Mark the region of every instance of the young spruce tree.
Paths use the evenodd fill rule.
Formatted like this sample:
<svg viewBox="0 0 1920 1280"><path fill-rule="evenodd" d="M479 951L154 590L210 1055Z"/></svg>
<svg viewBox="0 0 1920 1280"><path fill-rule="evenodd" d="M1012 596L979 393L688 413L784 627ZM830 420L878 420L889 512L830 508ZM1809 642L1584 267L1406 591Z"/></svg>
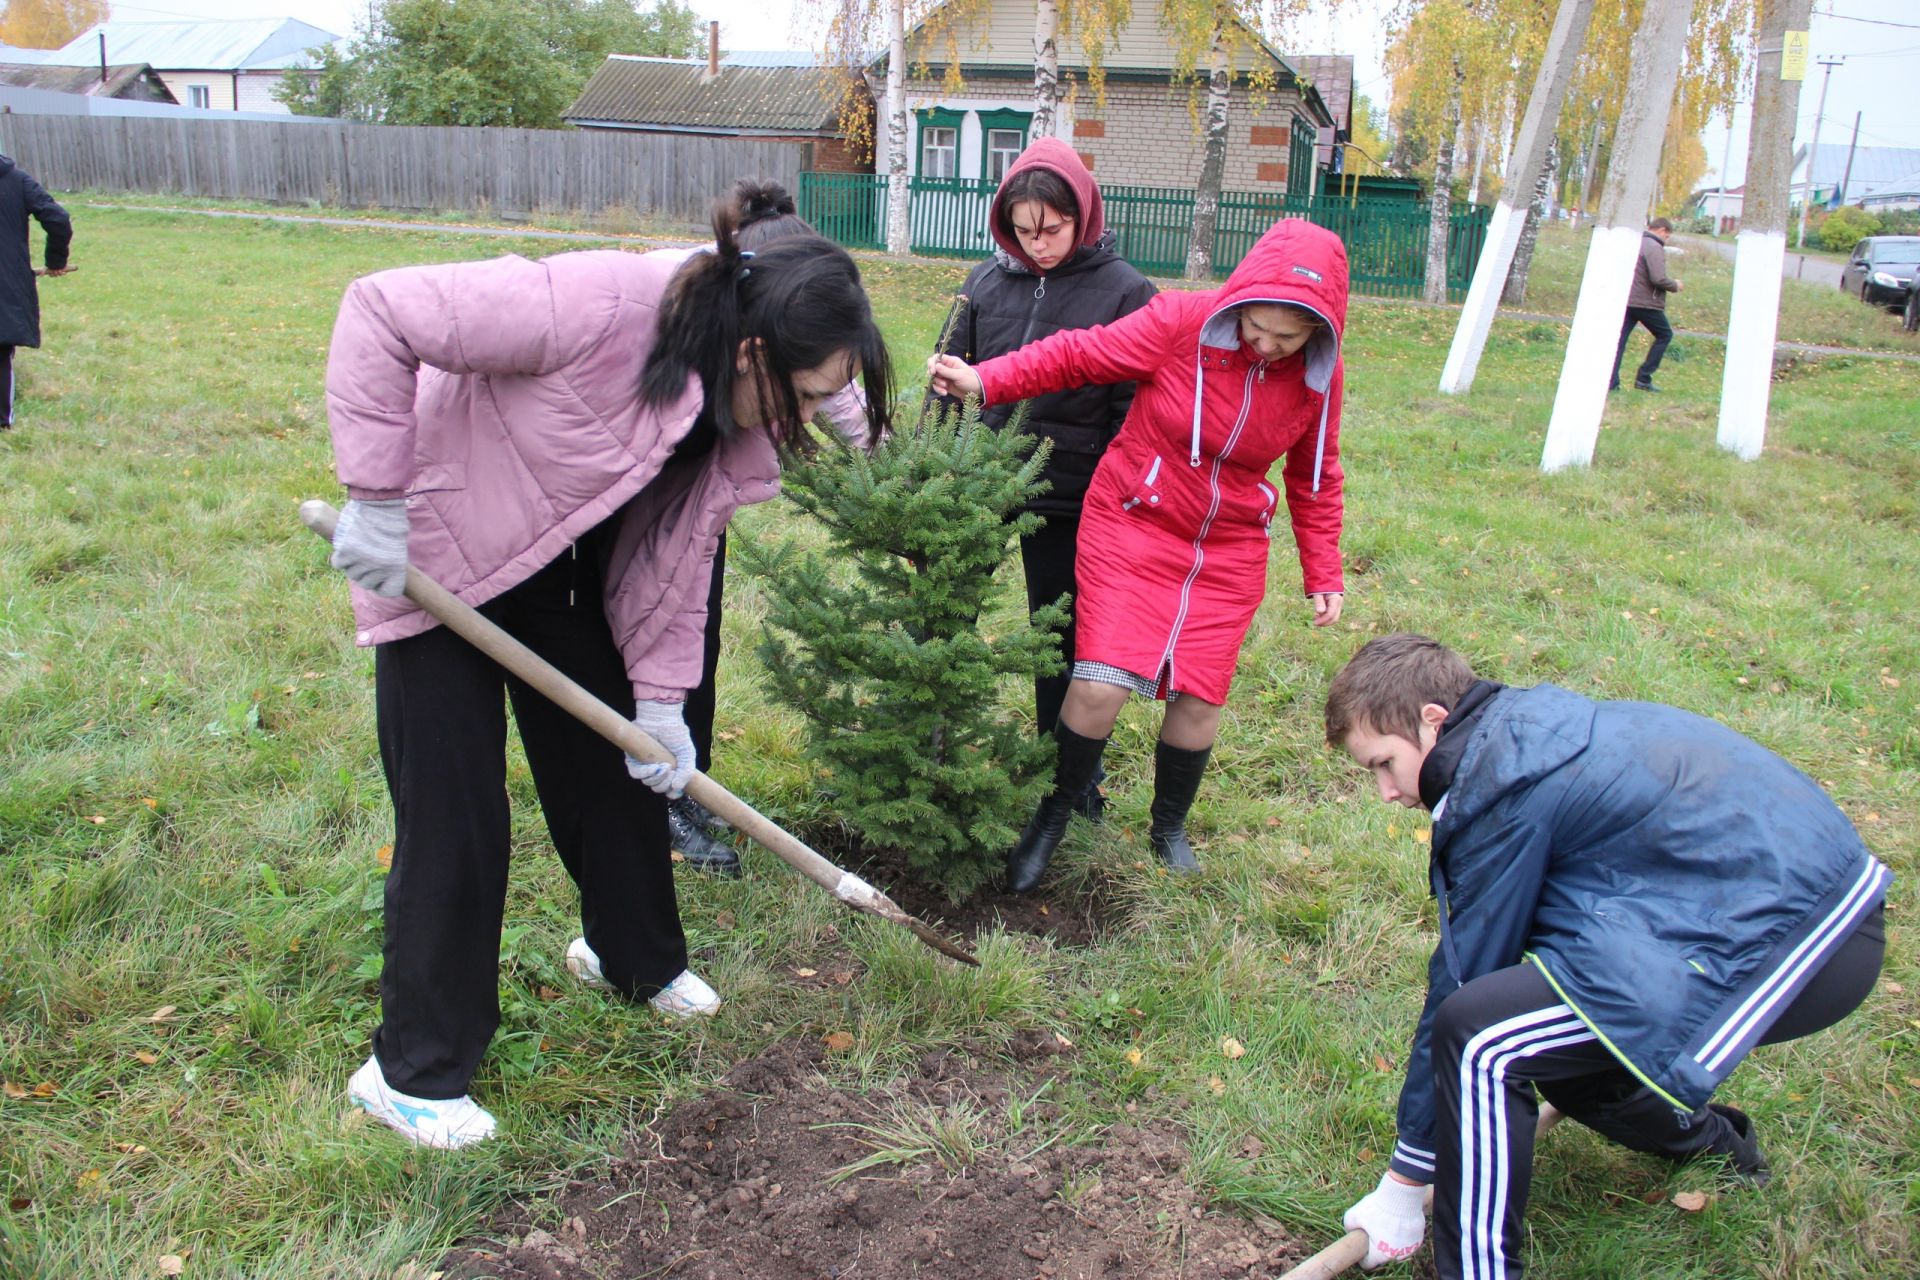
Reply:
<svg viewBox="0 0 1920 1280"><path fill-rule="evenodd" d="M748 565L766 580L769 608L761 652L778 697L806 716L809 758L826 770L839 813L869 847L900 849L910 867L958 901L994 876L1031 806L1033 785L1054 747L1017 716L1002 695L1008 681L1059 670L1057 632L1066 615L1058 604L988 635L978 624L1017 538L1040 524L1039 515L1014 513L1045 486L1038 476L1044 456L1014 422L998 432L982 424L977 401L959 407L930 406L918 425L896 432L871 455L836 448L786 473L784 492L825 527L831 544L824 553L768 542L742 548Z"/></svg>

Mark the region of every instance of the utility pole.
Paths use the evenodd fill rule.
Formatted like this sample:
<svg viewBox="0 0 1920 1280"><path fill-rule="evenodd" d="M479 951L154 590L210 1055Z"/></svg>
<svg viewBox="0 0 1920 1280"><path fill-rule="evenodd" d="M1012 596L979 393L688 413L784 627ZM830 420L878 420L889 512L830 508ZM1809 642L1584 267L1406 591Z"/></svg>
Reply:
<svg viewBox="0 0 1920 1280"><path fill-rule="evenodd" d="M1561 109L1591 18L1594 0L1561 0L1510 159L1508 178L1496 203L1439 384L1441 392L1460 395L1470 389L1537 185L1547 168L1548 151L1556 133Z"/></svg>
<svg viewBox="0 0 1920 1280"><path fill-rule="evenodd" d="M1758 16L1757 61L1741 226L1736 241L1736 258L1717 435L1719 446L1750 462L1761 455L1766 430L1791 197L1792 139L1805 67L1789 68L1783 53L1790 34L1805 41L1813 0L1763 0Z"/></svg>
<svg viewBox="0 0 1920 1280"><path fill-rule="evenodd" d="M1846 203L1850 182L1851 168L1856 150L1861 121L1862 112L1856 111L1856 118L1849 147L1841 185L1839 189L1838 202L1842 204Z"/></svg>
<svg viewBox="0 0 1920 1280"><path fill-rule="evenodd" d="M1808 155L1806 180L1803 187L1798 228L1797 243L1804 251L1809 211L1814 188L1814 168L1817 161L1820 132L1827 90L1833 68L1843 63L1844 59L1819 60L1819 65L1825 68Z"/></svg>
<svg viewBox="0 0 1920 1280"><path fill-rule="evenodd" d="M1644 228L1641 218L1656 185L1658 164L1679 77L1691 0L1648 0L1631 46L1624 100L1599 211L1599 223L1592 236L1541 460L1541 470L1549 472L1590 464L1607 398L1607 386Z"/></svg>

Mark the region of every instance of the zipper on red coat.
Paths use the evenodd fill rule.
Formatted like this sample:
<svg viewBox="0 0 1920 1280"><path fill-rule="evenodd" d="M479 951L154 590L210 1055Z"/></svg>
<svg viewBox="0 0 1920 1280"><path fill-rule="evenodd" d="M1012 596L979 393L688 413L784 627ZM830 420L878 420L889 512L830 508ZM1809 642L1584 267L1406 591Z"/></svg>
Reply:
<svg viewBox="0 0 1920 1280"><path fill-rule="evenodd" d="M1179 633L1190 607L1191 588L1204 561L1203 542L1219 509L1220 501L1218 478L1222 464L1239 440L1250 415L1252 388L1256 369L1250 368L1243 383L1243 402L1233 427L1220 453L1215 457L1209 478L1210 502L1208 511L1192 543L1194 550L1194 562L1181 586L1180 602L1159 667L1162 671L1170 664ZM1264 371L1265 362L1260 362L1257 368Z"/></svg>

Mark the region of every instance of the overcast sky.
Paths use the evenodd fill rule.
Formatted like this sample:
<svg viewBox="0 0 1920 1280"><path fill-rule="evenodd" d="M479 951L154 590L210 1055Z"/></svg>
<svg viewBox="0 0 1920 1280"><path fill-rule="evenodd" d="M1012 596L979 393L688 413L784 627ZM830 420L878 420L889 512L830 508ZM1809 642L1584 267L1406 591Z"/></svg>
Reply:
<svg viewBox="0 0 1920 1280"><path fill-rule="evenodd" d="M1920 147L1920 0L1814 0L1811 44L1815 59L1845 58L1831 76L1820 140L1844 144L1850 138L1856 112L1861 113L1860 145ZM1352 53L1356 59L1356 91L1381 103L1389 90L1382 64L1387 13L1394 0L1342 0L1333 16L1320 15L1303 21L1287 43L1300 51ZM343 35L353 34L356 20L364 22L367 0L149 0L144 5L113 0L112 15L121 21L164 21L184 17L246 18L291 16ZM690 0L700 18L720 20L724 45L741 50L806 46L806 33L791 26L800 7L795 0ZM1823 72L1815 65L1803 89L1796 144L1810 141ZM1743 179L1749 114L1743 105L1735 110L1729 176L1736 186ZM1710 163L1709 182L1717 181L1728 139L1723 118L1703 133Z"/></svg>

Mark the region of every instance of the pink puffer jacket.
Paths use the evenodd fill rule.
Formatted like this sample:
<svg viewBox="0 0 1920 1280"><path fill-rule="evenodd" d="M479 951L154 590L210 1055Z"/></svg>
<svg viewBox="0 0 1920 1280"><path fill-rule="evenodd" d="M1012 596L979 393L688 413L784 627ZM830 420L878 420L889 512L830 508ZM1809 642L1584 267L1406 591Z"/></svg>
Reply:
<svg viewBox="0 0 1920 1280"><path fill-rule="evenodd" d="M535 263L518 257L384 271L357 280L347 289L332 340L325 387L338 476L355 498L406 496L410 520L410 561L473 606L518 585L633 498L607 582L607 613L638 698L680 700L700 679L707 592L717 535L737 508L774 497L779 485L778 455L765 431L736 431L675 483L651 486L703 404L696 378L671 406L643 407L638 383L654 339L658 304L685 252L594 251L562 254ZM352 589L359 645L373 645L421 633L436 623L410 602Z"/></svg>

